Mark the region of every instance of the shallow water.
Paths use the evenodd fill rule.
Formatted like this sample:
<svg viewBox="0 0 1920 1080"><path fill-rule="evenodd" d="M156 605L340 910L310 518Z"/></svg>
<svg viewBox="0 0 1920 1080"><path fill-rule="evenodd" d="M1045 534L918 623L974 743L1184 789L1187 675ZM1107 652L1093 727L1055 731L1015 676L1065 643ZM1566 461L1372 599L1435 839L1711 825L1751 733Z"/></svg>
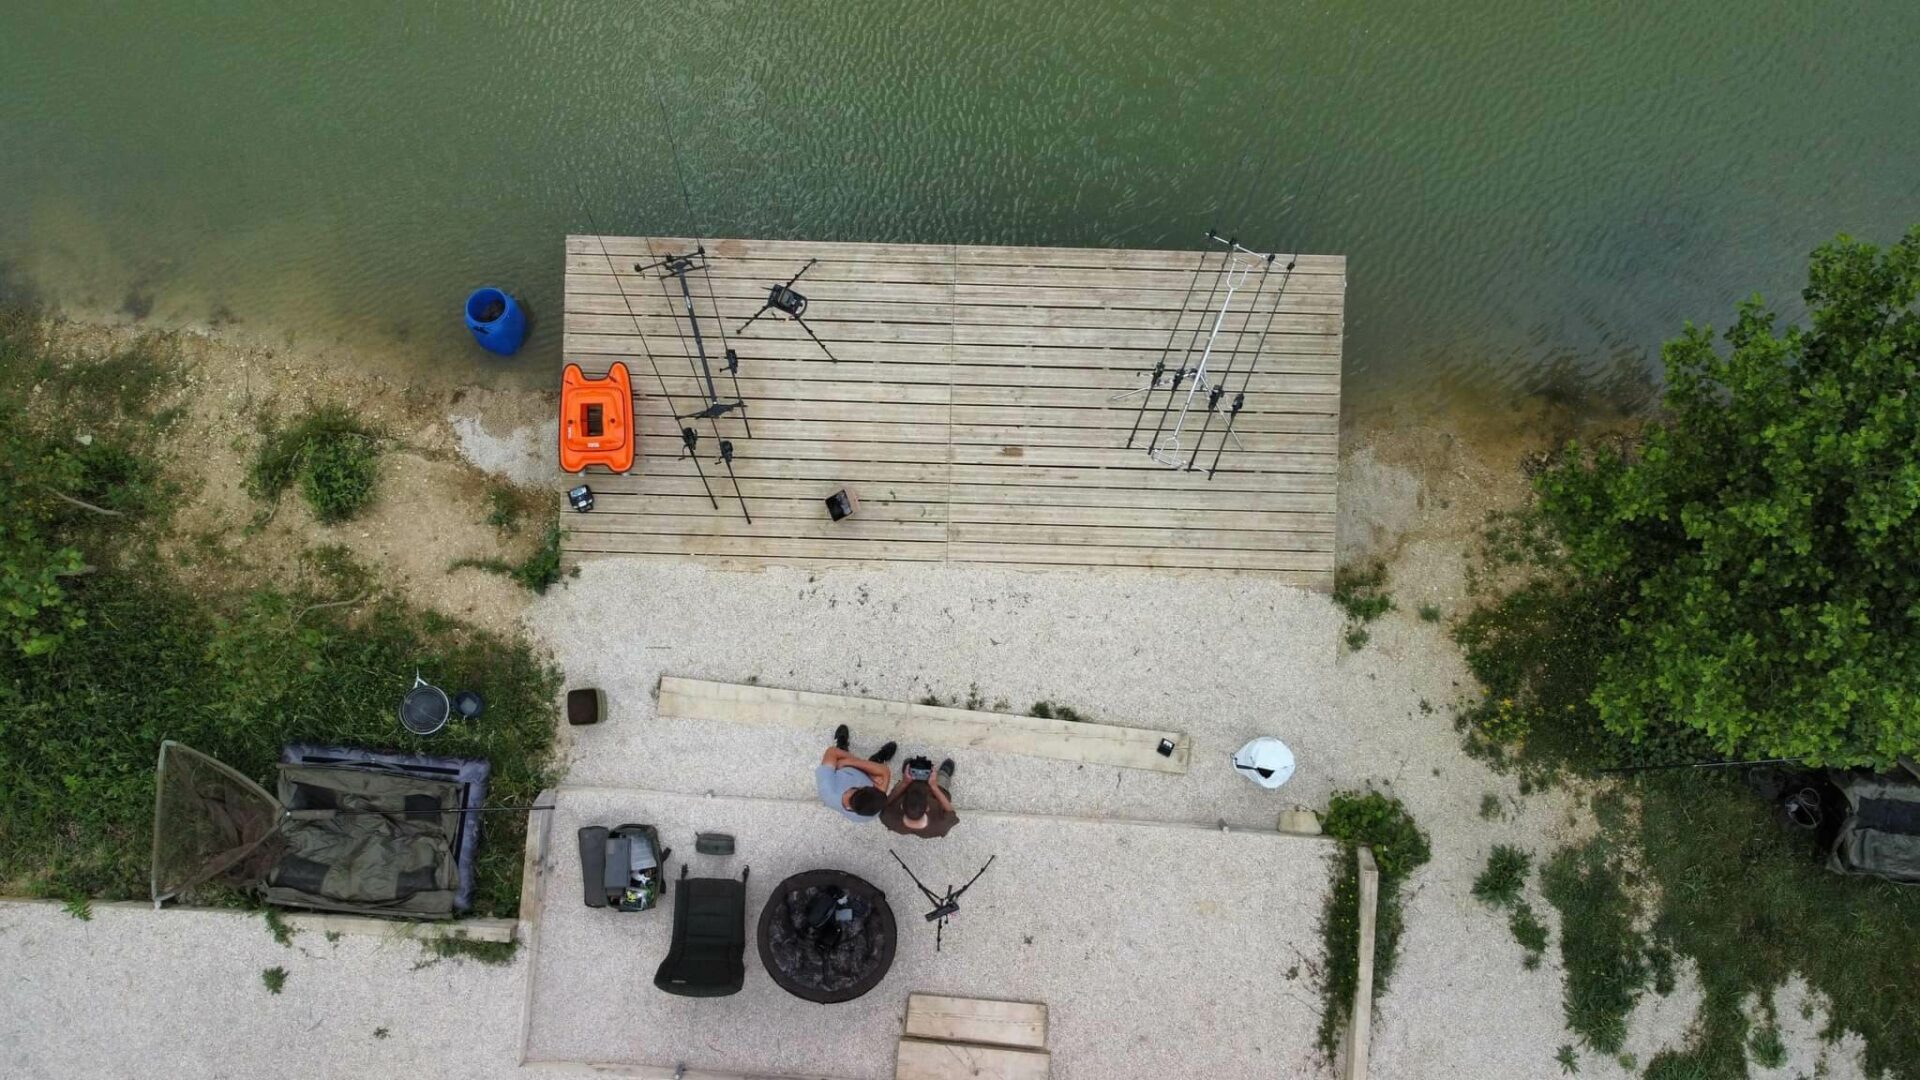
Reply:
<svg viewBox="0 0 1920 1080"><path fill-rule="evenodd" d="M1887 241L1920 215L1920 3L1534 3L1086 3L1024 2L620 3L111 3L39 1L10 10L0 46L0 283L84 311L118 311L170 323L231 322L275 343L344 344L413 378L544 383L557 353L561 238L568 230L882 240L1194 247L1211 224L1260 248L1346 252L1351 258L1347 398L1357 408L1520 390L1632 396L1657 344L1689 318L1725 323L1733 301L1757 289L1792 306L1809 248L1840 230ZM459 325L461 298L482 282L522 294L539 320L531 348L513 361L487 360Z"/></svg>

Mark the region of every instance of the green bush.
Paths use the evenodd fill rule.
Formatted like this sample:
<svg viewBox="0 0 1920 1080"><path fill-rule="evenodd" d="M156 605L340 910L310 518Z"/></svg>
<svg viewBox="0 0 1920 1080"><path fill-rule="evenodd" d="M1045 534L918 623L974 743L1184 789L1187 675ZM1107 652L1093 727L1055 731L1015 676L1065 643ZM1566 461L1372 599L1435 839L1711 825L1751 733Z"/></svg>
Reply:
<svg viewBox="0 0 1920 1080"><path fill-rule="evenodd" d="M346 409L332 405L315 408L290 427L278 427L269 420L249 472L248 490L255 497L272 503L295 483L318 521L336 524L359 514L375 497L381 448L379 436L359 423Z"/></svg>
<svg viewBox="0 0 1920 1080"><path fill-rule="evenodd" d="M1384 992L1393 973L1402 926L1401 887L1407 877L1431 858L1428 839L1398 799L1372 791L1335 793L1323 823L1324 831L1340 843L1340 852L1334 861L1330 894L1321 919L1326 963L1321 984L1323 1008L1318 1040L1323 1052L1333 1055L1340 1033L1350 1018L1352 1000L1358 977L1357 959L1359 933L1358 848L1364 845L1372 850L1379 873L1372 991L1376 999Z"/></svg>
<svg viewBox="0 0 1920 1080"><path fill-rule="evenodd" d="M1611 612L1589 700L1605 729L1637 740L1671 727L1701 733L1724 755L1795 757L1816 764L1885 766L1920 747L1920 454L1920 408L1915 405L1913 372L1920 363L1920 226L1887 251L1843 236L1813 253L1805 295L1811 325L1783 330L1758 298L1742 304L1721 352L1708 328L1690 326L1665 347L1664 415L1627 448L1570 446L1538 479L1539 507L1580 587L1606 591Z"/></svg>

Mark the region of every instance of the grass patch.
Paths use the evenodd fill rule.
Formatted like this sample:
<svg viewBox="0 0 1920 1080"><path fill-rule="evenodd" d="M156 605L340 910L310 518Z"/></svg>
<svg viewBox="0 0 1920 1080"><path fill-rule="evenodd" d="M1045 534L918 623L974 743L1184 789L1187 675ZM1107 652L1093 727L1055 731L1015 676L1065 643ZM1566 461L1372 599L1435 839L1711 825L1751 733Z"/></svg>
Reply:
<svg viewBox="0 0 1920 1080"><path fill-rule="evenodd" d="M539 517L544 512L554 511L556 500L551 493L534 491L503 482L490 484L486 494L486 522L506 537L518 535L527 519Z"/></svg>
<svg viewBox="0 0 1920 1080"><path fill-rule="evenodd" d="M492 635L380 593L358 608L314 608L342 595L332 582L306 582L287 591L261 590L208 601L143 568L90 576L80 595L89 619L48 656L0 655L0 787L9 791L10 812L0 830L0 879L45 895L74 890L112 900L146 895L155 760L161 739L176 738L269 786L284 742L309 741L490 759L494 801L524 805L547 784L557 678L525 640ZM485 724L453 725L429 741L403 734L392 716L416 669L436 684L482 692L490 703ZM491 815L482 832L475 913L510 916L516 913L525 822L517 815ZM125 718L122 723L75 723L80 716Z"/></svg>
<svg viewBox="0 0 1920 1080"><path fill-rule="evenodd" d="M1507 845L1496 845L1492 850L1487 864L1472 886L1472 895L1484 903L1497 908L1510 908L1519 901L1531 866L1531 856L1521 849Z"/></svg>
<svg viewBox="0 0 1920 1080"><path fill-rule="evenodd" d="M289 974L284 967L276 966L262 970L261 975L263 984L269 993L275 995L281 994Z"/></svg>
<svg viewBox="0 0 1920 1080"><path fill-rule="evenodd" d="M282 744L295 740L486 758L492 762L491 797L500 803L528 804L547 783L558 678L524 638L496 635L408 604L338 550L313 551L296 580L263 589L190 591L168 575L151 542L165 524L166 484L152 473L143 417L99 417L91 444L71 444L72 420L48 406L70 393L72 369L17 317L0 315L0 359L50 373L40 395L44 411L32 415L0 392L0 568L51 550L58 592L28 628L35 651L0 638L0 785L8 810L0 818L0 890L16 894L120 900L147 896L155 765L160 741L175 738L270 787ZM517 912L525 822L521 815L492 815L484 826L476 871L476 914L511 916ZM428 742L403 733L393 716L416 670L439 685L482 692L491 705L484 725L455 725ZM76 507L41 490L47 477L58 479L62 492L114 513ZM130 386L125 402L151 403L156 377ZM114 377L123 380L159 361L143 353Z"/></svg>
<svg viewBox="0 0 1920 1080"><path fill-rule="evenodd" d="M262 911L264 921L274 941L284 947L291 947L294 935L298 932L287 922L278 908L267 906Z"/></svg>
<svg viewBox="0 0 1920 1080"><path fill-rule="evenodd" d="M1039 718L1057 719L1072 722L1090 722L1090 718L1079 712L1070 706L1058 705L1048 701L1039 701L1030 708L1028 715Z"/></svg>
<svg viewBox="0 0 1920 1080"><path fill-rule="evenodd" d="M1910 1080L1920 1076L1920 981L1912 977L1915 958L1920 956L1920 891L1873 879L1837 875L1809 856L1806 840L1775 822L1767 806L1751 796L1737 778L1715 775L1683 777L1649 775L1638 782L1642 800L1640 840L1650 876L1662 886L1664 898L1656 929L1665 945L1696 960L1708 997L1700 1025L1715 1049L1746 1045L1749 1025L1738 1006L1750 994L1766 995L1796 972L1829 1000L1831 1029L1857 1031L1866 1039L1865 1071Z"/></svg>
<svg viewBox="0 0 1920 1080"><path fill-rule="evenodd" d="M1509 919L1509 928L1515 939L1524 948L1523 967L1529 971L1538 968L1548 944L1548 932L1530 905L1521 901L1515 904Z"/></svg>
<svg viewBox="0 0 1920 1080"><path fill-rule="evenodd" d="M1523 966L1529 970L1537 969L1547 945L1547 930L1522 895L1531 866L1531 855L1517 848L1505 845L1495 845L1487 864L1472 886L1472 894L1488 906L1509 911L1509 929L1525 951Z"/></svg>
<svg viewBox="0 0 1920 1080"><path fill-rule="evenodd" d="M1637 909L1622 885L1621 875L1604 840L1597 840L1558 852L1543 870L1543 892L1561 914L1561 956L1566 975L1564 1003L1568 1027L1595 1051L1609 1055L1619 1053L1626 1034L1626 1019L1649 980L1645 936L1633 928Z"/></svg>
<svg viewBox="0 0 1920 1080"><path fill-rule="evenodd" d="M498 942L478 940L456 931L452 933L436 934L421 940L422 948L430 958L426 963L431 964L446 960L471 961L489 966L502 966L512 963L517 953L517 941Z"/></svg>
<svg viewBox="0 0 1920 1080"><path fill-rule="evenodd" d="M1351 1005L1358 977L1359 908L1358 849L1364 845L1372 850L1380 873L1372 990L1376 999L1384 993L1393 972L1402 925L1401 886L1410 874L1430 859L1429 841L1398 799L1375 792L1334 794L1322 828L1341 845L1333 864L1332 888L1321 921L1325 960L1321 983L1323 1002L1318 1041L1322 1051L1332 1058L1340 1035L1351 1018Z"/></svg>
<svg viewBox="0 0 1920 1080"><path fill-rule="evenodd" d="M1441 621L1442 615L1441 609L1437 606L1432 604L1422 604L1418 610L1418 616L1422 622L1437 623Z"/></svg>
<svg viewBox="0 0 1920 1080"><path fill-rule="evenodd" d="M1479 816L1484 820L1498 820L1504 816L1502 801L1496 793L1484 793L1479 806Z"/></svg>
<svg viewBox="0 0 1920 1080"><path fill-rule="evenodd" d="M1332 597L1335 603L1343 609L1351 620L1362 623L1373 621L1393 608L1392 597L1386 592L1387 572L1384 562L1375 562L1363 567L1344 567L1337 569Z"/></svg>
<svg viewBox="0 0 1920 1080"><path fill-rule="evenodd" d="M62 909L72 917L83 922L91 921L93 914L91 899L83 894L72 894L65 897L62 902Z"/></svg>
<svg viewBox="0 0 1920 1080"><path fill-rule="evenodd" d="M453 561L449 567L450 571L468 568L478 569L508 577L535 594L543 594L562 578L561 555L562 530L556 518L549 523L537 548L525 558L515 563L497 558L464 558Z"/></svg>
<svg viewBox="0 0 1920 1080"><path fill-rule="evenodd" d="M1747 1048L1753 1062L1765 1068L1776 1069L1784 1065L1786 1057L1786 1050L1777 1025L1770 1023L1755 1030L1748 1041Z"/></svg>
<svg viewBox="0 0 1920 1080"><path fill-rule="evenodd" d="M382 439L341 406L329 405L315 408L289 426L281 427L270 417L264 423L261 441L249 470L248 489L253 496L274 505L287 489L296 485L318 521L332 524L353 518L372 503L376 491Z"/></svg>

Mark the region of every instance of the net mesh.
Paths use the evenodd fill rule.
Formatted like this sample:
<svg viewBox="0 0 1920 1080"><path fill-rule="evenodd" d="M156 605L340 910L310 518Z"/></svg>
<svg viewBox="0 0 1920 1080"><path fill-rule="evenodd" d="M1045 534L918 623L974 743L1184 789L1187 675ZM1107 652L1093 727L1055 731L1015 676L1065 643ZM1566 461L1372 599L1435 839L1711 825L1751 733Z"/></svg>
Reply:
<svg viewBox="0 0 1920 1080"><path fill-rule="evenodd" d="M156 771L156 798L151 880L153 900L157 905L218 876L235 883L256 882L264 872L282 810L277 800L253 781L216 760L177 742L163 742Z"/></svg>

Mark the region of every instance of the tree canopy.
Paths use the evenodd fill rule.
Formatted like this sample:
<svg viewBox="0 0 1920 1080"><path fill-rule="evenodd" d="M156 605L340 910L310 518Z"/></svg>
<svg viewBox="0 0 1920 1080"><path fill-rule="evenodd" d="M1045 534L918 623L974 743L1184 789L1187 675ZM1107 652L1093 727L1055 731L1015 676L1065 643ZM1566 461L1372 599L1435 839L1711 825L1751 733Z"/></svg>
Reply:
<svg viewBox="0 0 1920 1080"><path fill-rule="evenodd" d="M1920 747L1920 315L1920 226L1887 250L1842 236L1813 253L1805 296L1810 325L1779 328L1776 315L1757 297L1742 304L1721 349L1710 328L1691 326L1664 347L1664 413L1628 448L1570 448L1537 479L1539 507L1577 574L1619 595L1622 613L1590 701L1608 729L1637 738L1671 724L1697 729L1725 753L1793 757L1824 764L1885 764Z"/></svg>

